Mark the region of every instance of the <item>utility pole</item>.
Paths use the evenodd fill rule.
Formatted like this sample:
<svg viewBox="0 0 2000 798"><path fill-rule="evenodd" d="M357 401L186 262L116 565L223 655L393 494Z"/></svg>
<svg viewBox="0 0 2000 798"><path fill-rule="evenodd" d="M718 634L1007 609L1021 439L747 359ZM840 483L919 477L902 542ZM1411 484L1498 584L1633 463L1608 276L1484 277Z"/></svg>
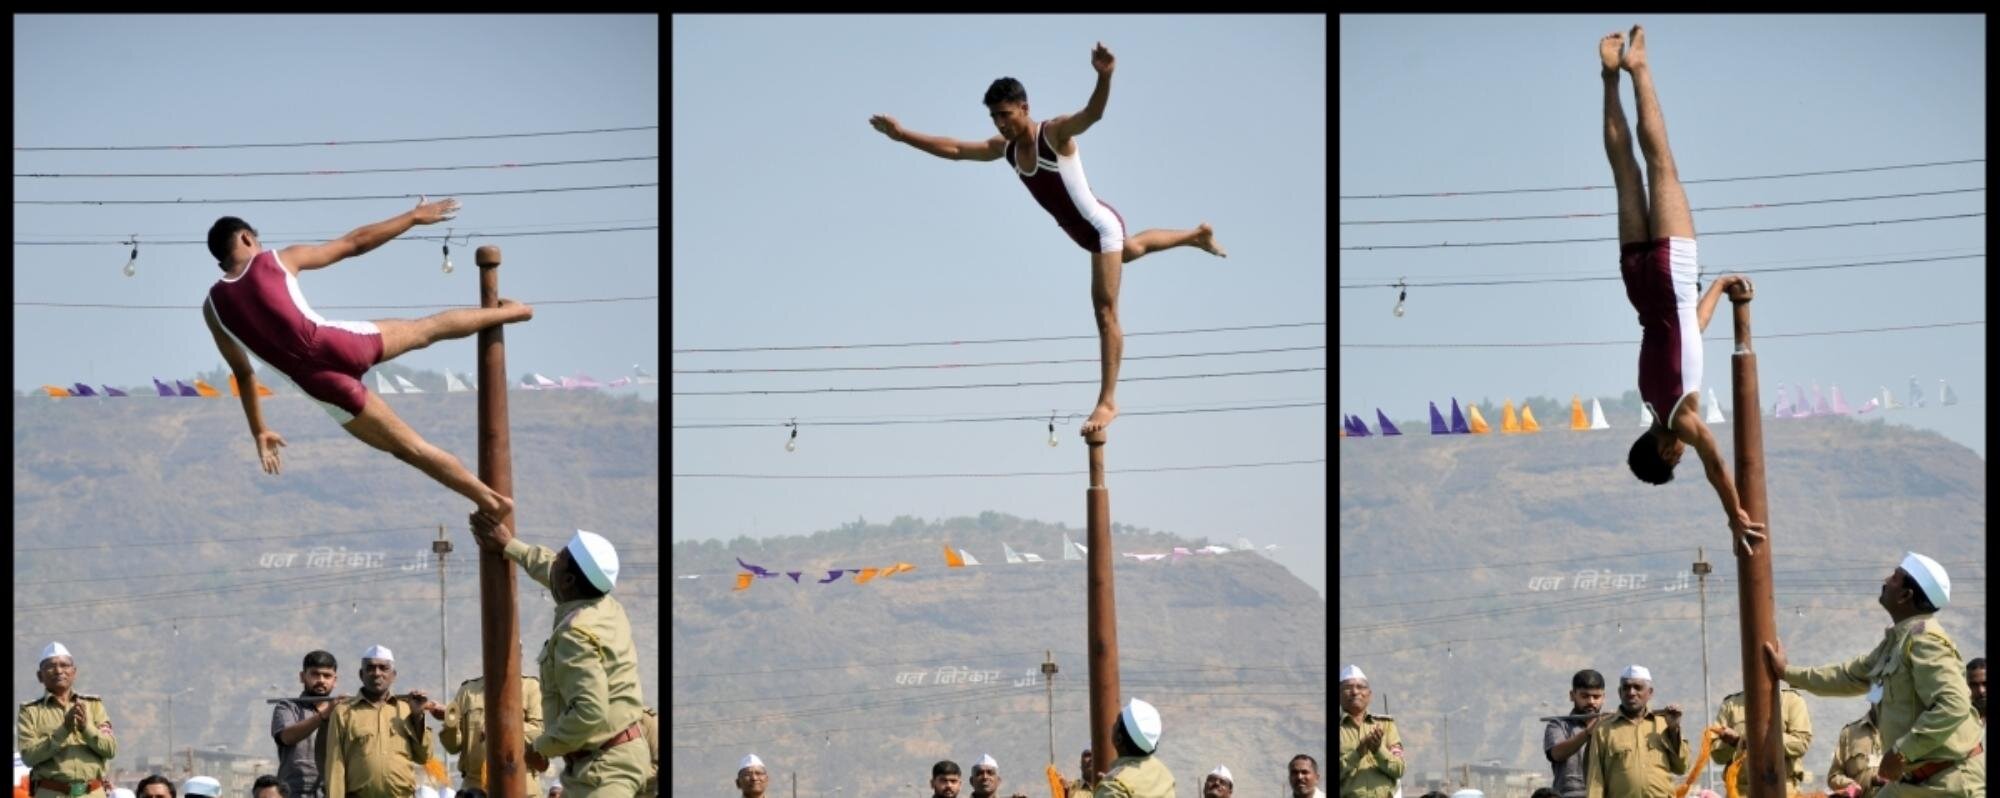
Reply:
<svg viewBox="0 0 2000 798"><path fill-rule="evenodd" d="M794 771L791 775L792 798L797 798L797 791L796 772Z"/></svg>
<svg viewBox="0 0 2000 798"><path fill-rule="evenodd" d="M1778 536L1770 527L1764 475L1764 454L1756 357L1751 345L1750 296L1738 296L1732 291L1735 349L1732 360L1733 396L1736 413L1734 435L1737 491L1743 508L1752 521L1766 524L1766 539L1750 556L1738 552L1741 657L1743 670L1750 797L1755 798L1784 798L1788 786L1782 774L1789 769L1784 755L1779 698L1774 679L1764 661L1763 644L1777 640L1772 579L1773 550Z"/></svg>
<svg viewBox="0 0 2000 798"><path fill-rule="evenodd" d="M1697 561L1693 564L1692 569L1699 582L1700 605L1700 620L1702 647L1702 663L1704 688L1703 717L1704 721L1703 728L1710 726L1712 722L1709 714L1713 705L1710 693L1710 674L1708 658L1708 639L1706 631L1706 612L1705 589L1707 575L1712 572L1712 565L1705 560L1705 554L1702 547L1698 547ZM1705 755L1703 759L1703 789L1712 789L1713 763Z"/></svg>
<svg viewBox="0 0 2000 798"><path fill-rule="evenodd" d="M518 796L526 793L527 767L523 760L524 736L516 570L503 553L481 549L479 556L482 672L486 705L485 728L487 739L484 785L491 796ZM478 390L478 477L501 495L513 496L503 325L493 325L477 333ZM480 272L480 307L498 308L500 298L497 270L501 263L501 250L487 244L476 249L475 260ZM498 521L518 532L517 511Z"/></svg>
<svg viewBox="0 0 2000 798"><path fill-rule="evenodd" d="M1120 712L1120 691L1110 528L1109 494L1104 482L1104 447L1107 441L1107 430L1100 429L1084 436L1087 444L1090 485L1087 491L1087 631L1091 736L1094 767L1104 768L1118 756L1112 744L1111 727Z"/></svg>
<svg viewBox="0 0 2000 798"><path fill-rule="evenodd" d="M1058 668L1052 659L1052 652L1045 650L1045 661L1041 666L1047 691L1049 734L1049 748L1050 752L1049 761L1051 765L1055 764L1053 740L1052 679L1058 673Z"/></svg>
<svg viewBox="0 0 2000 798"><path fill-rule="evenodd" d="M439 536L432 544L432 551L436 554L439 580L439 607L440 629L441 682L443 689L438 695L446 702L451 700L450 690L447 643L445 558L453 547L446 535L445 525L440 524L438 530Z"/></svg>

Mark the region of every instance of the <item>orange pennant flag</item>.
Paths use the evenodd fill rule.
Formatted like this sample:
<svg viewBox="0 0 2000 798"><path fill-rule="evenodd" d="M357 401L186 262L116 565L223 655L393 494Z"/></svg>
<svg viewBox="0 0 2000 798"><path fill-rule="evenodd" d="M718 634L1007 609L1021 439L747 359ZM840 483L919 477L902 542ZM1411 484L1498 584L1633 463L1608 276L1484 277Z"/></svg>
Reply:
<svg viewBox="0 0 2000 798"><path fill-rule="evenodd" d="M965 566L963 560L952 547L947 544L943 547L946 564L950 568L961 568Z"/></svg>
<svg viewBox="0 0 2000 798"><path fill-rule="evenodd" d="M41 387L50 397L59 398L68 397L72 395L66 389L59 387L45 384Z"/></svg>
<svg viewBox="0 0 2000 798"><path fill-rule="evenodd" d="M230 377L230 395L233 397L240 397L240 390L238 380L233 373ZM257 395L262 398L275 395L267 386L260 382L256 383Z"/></svg>
<svg viewBox="0 0 2000 798"><path fill-rule="evenodd" d="M880 569L874 568L865 568L860 571L855 580L858 584L865 583L877 576Z"/></svg>
<svg viewBox="0 0 2000 798"><path fill-rule="evenodd" d="M745 590L751 583L754 577L748 573L739 573L737 576L737 584L734 590L737 591Z"/></svg>
<svg viewBox="0 0 2000 798"><path fill-rule="evenodd" d="M1067 798L1067 788L1060 772L1054 764L1048 764L1046 772L1047 777L1052 794L1052 798Z"/></svg>
<svg viewBox="0 0 2000 798"><path fill-rule="evenodd" d="M203 397L210 398L218 398L221 392L198 378L194 380L193 384L198 394Z"/></svg>

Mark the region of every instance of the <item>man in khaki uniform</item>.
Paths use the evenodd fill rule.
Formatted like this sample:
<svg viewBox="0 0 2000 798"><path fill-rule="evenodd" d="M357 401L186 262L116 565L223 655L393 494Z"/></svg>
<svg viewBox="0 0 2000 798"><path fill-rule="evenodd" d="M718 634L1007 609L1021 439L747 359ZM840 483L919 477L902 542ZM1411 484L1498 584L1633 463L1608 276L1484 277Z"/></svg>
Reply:
<svg viewBox="0 0 2000 798"><path fill-rule="evenodd" d="M484 789L483 777L486 755L484 716L484 685L482 676L464 681L449 705L431 714L442 719L441 741L446 752L459 756L459 768L462 778L459 789L475 788ZM531 676L523 676L522 701L524 714L523 741L531 740L542 732L543 722L539 680ZM539 798L538 771L523 780L527 798Z"/></svg>
<svg viewBox="0 0 2000 798"><path fill-rule="evenodd" d="M651 706L645 708L645 715L642 720L643 735L648 747L651 762L648 781L643 794L657 796L658 760L657 710Z"/></svg>
<svg viewBox="0 0 2000 798"><path fill-rule="evenodd" d="M1086 748L1081 752L1080 763L1080 771L1081 775L1079 779L1067 782L1066 787L1066 798L1089 798L1093 790L1093 783L1091 779L1094 772L1092 768L1093 750Z"/></svg>
<svg viewBox="0 0 2000 798"><path fill-rule="evenodd" d="M415 767L428 762L432 743L423 715L437 706L421 691L411 691L410 697L396 697L391 690L396 675L392 650L377 644L361 654L361 695L335 704L322 731L324 761L319 762L327 798L411 798L416 794Z"/></svg>
<svg viewBox="0 0 2000 798"><path fill-rule="evenodd" d="M1113 727L1112 740L1117 757L1107 771L1099 773L1093 795L1097 798L1173 798L1176 794L1174 780L1168 769L1155 755L1163 729L1160 715L1152 705L1134 697L1129 700Z"/></svg>
<svg viewBox="0 0 2000 798"><path fill-rule="evenodd" d="M579 529L560 554L516 539L510 529L477 512L470 519L480 547L503 552L537 582L549 588L556 603L554 628L538 659L546 729L529 742L529 767L545 766L548 757L562 756L565 764L560 774L565 798L632 798L644 790L652 764L642 738L645 706L638 678L638 664L627 614L619 602L608 595L615 585L619 565L614 547L601 536Z"/></svg>
<svg viewBox="0 0 2000 798"><path fill-rule="evenodd" d="M1934 559L1911 552L1885 580L1877 602L1887 610L1893 622L1875 649L1848 662L1811 669L1789 667L1781 642L1765 643L1766 664L1783 680L1803 690L1825 696L1866 695L1875 706L1884 752L1877 774L1888 782L1880 793L1886 798L1917 796L1975 796L1984 794L1983 730L1972 711L1958 650L1933 615L1949 602L1949 576Z"/></svg>
<svg viewBox="0 0 2000 798"><path fill-rule="evenodd" d="M1339 677L1340 698L1343 714L1339 729L1340 753L1338 795L1342 798L1388 798L1395 794L1397 785L1405 770L1399 734L1391 717L1368 714L1366 710L1372 700L1372 691L1364 674L1355 664L1343 667Z"/></svg>
<svg viewBox="0 0 2000 798"><path fill-rule="evenodd" d="M1877 777L1877 769L1882 757L1877 705L1870 705L1869 711L1861 718L1844 726L1839 736L1827 778L1829 794L1845 795L1849 798L1874 798L1882 785Z"/></svg>
<svg viewBox="0 0 2000 798"><path fill-rule="evenodd" d="M1659 712L1647 710L1654 691L1649 670L1634 664L1622 673L1619 682L1620 705L1617 713L1600 721L1591 734L1586 757L1586 786L1588 798L1668 798L1674 794L1676 777L1686 773L1692 764L1691 747L1680 731L1681 707L1671 704Z"/></svg>
<svg viewBox="0 0 2000 798"><path fill-rule="evenodd" d="M1809 711L1801 695L1787 685L1781 685L1780 693L1783 728L1783 746L1789 766L1788 795L1796 795L1806 775L1802 759L1810 744L1812 729ZM1715 764L1727 766L1737 758L1739 745L1747 734L1747 715L1742 691L1725 697L1715 718L1718 739L1709 755ZM1747 764L1737 772L1737 790L1739 795L1749 796L1751 772Z"/></svg>
<svg viewBox="0 0 2000 798"><path fill-rule="evenodd" d="M20 761L30 768L28 780L34 798L104 798L108 789L108 762L117 754L117 743L105 708L98 696L73 693L77 668L67 648L55 641L42 650L37 677L46 690L44 697L21 703L17 716L17 745Z"/></svg>

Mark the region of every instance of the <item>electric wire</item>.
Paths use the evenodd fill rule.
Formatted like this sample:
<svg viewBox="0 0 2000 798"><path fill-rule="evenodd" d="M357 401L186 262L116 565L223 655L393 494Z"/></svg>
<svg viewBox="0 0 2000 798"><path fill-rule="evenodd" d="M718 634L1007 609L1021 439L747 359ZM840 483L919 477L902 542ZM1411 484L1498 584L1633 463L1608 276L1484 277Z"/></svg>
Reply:
<svg viewBox="0 0 2000 798"><path fill-rule="evenodd" d="M504 139L596 134L659 129L657 125L557 131L411 138L339 140L283 143L255 143L188 145L67 146L33 147L15 146L15 152L49 151L115 151L274 148L385 144Z"/></svg>
<svg viewBox="0 0 2000 798"><path fill-rule="evenodd" d="M1633 346L1637 341L1626 340L1622 341L1589 341L1502 343L1472 343L1468 342L1408 344L1360 344L1340 343L1342 349L1390 349L1547 348L1605 346ZM1756 337L1761 341L1775 339L1902 331L1984 325L1984 319L1927 324L1791 333L1759 333ZM1710 337L1702 340L1710 342L1732 341L1727 337Z"/></svg>
<svg viewBox="0 0 2000 798"><path fill-rule="evenodd" d="M836 421L798 422L801 427L879 426L920 424L975 423L1002 421L1042 422L1051 419L1048 414L989 417L859 421ZM1325 401L1299 403L1152 411L1121 411L1119 417L1238 412L1325 406ZM792 426L788 423L780 421L704 424L674 424L672 429L766 428ZM1081 413L1059 414L1065 420L1086 414Z"/></svg>
<svg viewBox="0 0 2000 798"><path fill-rule="evenodd" d="M1099 384L1100 379L1080 379L1074 380L1039 381L952 385L857 387L833 387L809 389L757 389L722 391L672 391L673 396L709 396L784 395L822 393L863 393L909 391L953 390ZM1199 374L1153 376L1149 377L1120 377L1120 383L1149 381L1188 380L1323 371L1325 366Z"/></svg>
<svg viewBox="0 0 2000 798"><path fill-rule="evenodd" d="M835 350L931 346L948 346L1076 340L1097 340L1097 334L1082 335L1009 338L851 344L835 344L672 349L673 354L694 353L721 353L771 351ZM1190 329L1125 332L1124 337L1128 338L1144 336L1243 331L1320 326L1326 326L1324 321L1301 322Z"/></svg>
<svg viewBox="0 0 2000 798"><path fill-rule="evenodd" d="M400 167L365 169L331 169L288 171L183 173L14 173L15 178L57 179L62 178L80 179L87 178L222 178L288 176L316 176L449 171L508 169L657 160L658 155L574 160L422 167Z"/></svg>
<svg viewBox="0 0 2000 798"><path fill-rule="evenodd" d="M202 305L151 305L95 303L72 303L33 301L15 301L14 305L18 307L39 307L138 310L172 310L183 311L200 310ZM608 303L642 301L658 301L659 294L623 297L604 297L554 300L546 299L524 300L526 304L541 306ZM465 307L457 302L414 305L327 305L319 307L326 309L404 309L415 310Z"/></svg>
<svg viewBox="0 0 2000 798"><path fill-rule="evenodd" d="M1092 363L1101 362L1099 357L1065 359L968 363L947 363L871 366L760 368L672 369L673 374L708 375L726 375L764 373L816 373L823 372L974 368L1008 366ZM1226 351L1124 356L1123 361L1248 355L1287 352L1324 350L1326 346L1322 345Z"/></svg>
<svg viewBox="0 0 2000 798"><path fill-rule="evenodd" d="M1702 232L1701 237L1706 237L1867 226L1984 217L1984 212L1896 219L1880 219L1841 223ZM1409 250L1414 249L1491 247L1577 243L1606 243L1608 239L1602 236L1580 238L1454 243L1446 242L1423 244L1342 246L1339 251Z"/></svg>
<svg viewBox="0 0 2000 798"><path fill-rule="evenodd" d="M303 197L190 199L186 198L147 200L13 200L16 205L155 205L283 203L400 199L405 200L414 199L411 194L398 194ZM451 197L522 195L658 187L658 182L481 191L448 191L424 192L424 196Z"/></svg>
<svg viewBox="0 0 2000 798"><path fill-rule="evenodd" d="M471 239L530 237L659 229L657 225L634 226L502 233L475 232L455 237L464 239L468 246ZM14 241L16 246L82 246L135 245L134 238L117 241ZM454 237L444 235L404 234L386 243L421 241L447 241ZM159 246L206 245L206 240L182 240L152 241L136 241L138 246Z"/></svg>
<svg viewBox="0 0 2000 798"><path fill-rule="evenodd" d="M1056 476L1073 477L1083 475L1085 471L1048 471L1042 472L984 473L841 475L746 474L726 473L674 473L673 478L794 479L920 479L943 478L1002 478L1032 476ZM1106 473L1125 474L1182 471L1227 470L1246 468L1317 464L1326 462L1324 458L1298 460L1214 465L1145 468L1106 469Z"/></svg>
<svg viewBox="0 0 2000 798"><path fill-rule="evenodd" d="M1622 275L1595 275L1589 276L1502 280L1455 281L1423 283L1408 283L1404 281L1381 283L1352 283L1340 285L1340 290L1393 288L1416 288L1570 283L1579 282L1622 281ZM1974 254L1816 265L1748 270L1724 268L1717 271L1747 275L1758 275L1791 272L1824 270L1985 258L1985 253Z"/></svg>
<svg viewBox="0 0 2000 798"><path fill-rule="evenodd" d="M1833 203L1921 197L1985 191L1982 186L1949 190L1780 202L1755 203L1739 205L1712 206L1690 209L1690 213L1746 209L1759 209ZM1393 219L1341 221L1340 225L1379 225L1433 223L1466 223L1616 217L1617 211L1610 212L1554 214L1504 217L1483 217L1420 219Z"/></svg>
<svg viewBox="0 0 2000 798"><path fill-rule="evenodd" d="M1984 158L1965 159L1834 170L1719 178L1685 179L1679 181L1684 185L1775 179L1898 170L1985 162ZM1616 185L1587 185L1568 187L1533 188L1364 195L1340 195L1339 200L1463 196L1613 189Z"/></svg>

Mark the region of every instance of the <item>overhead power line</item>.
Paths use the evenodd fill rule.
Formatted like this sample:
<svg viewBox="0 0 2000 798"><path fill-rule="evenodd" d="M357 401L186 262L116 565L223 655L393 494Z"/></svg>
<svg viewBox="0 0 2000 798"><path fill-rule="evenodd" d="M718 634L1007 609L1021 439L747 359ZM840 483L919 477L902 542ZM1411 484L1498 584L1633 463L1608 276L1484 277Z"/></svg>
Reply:
<svg viewBox="0 0 2000 798"><path fill-rule="evenodd" d="M969 368L1080 363L1099 363L1100 357L1066 359L971 363L947 363L877 366L705 369L673 369L673 374L704 374L805 373L851 371L874 371ZM1326 347L1322 345L1211 352L1124 356L1122 361L1228 356L1322 350Z"/></svg>
<svg viewBox="0 0 2000 798"><path fill-rule="evenodd" d="M1341 246L1340 251L1396 250L1439 248L1462 248L1577 243L1604 243L1608 238L1601 236L1583 238L1512 241L1454 243L1446 242L1427 244L1354 246ZM1974 213L1895 219L1883 219L1821 225L1795 226L1707 232L1701 233L1701 237L1850 227L1983 217L1984 212Z"/></svg>
<svg viewBox="0 0 2000 798"><path fill-rule="evenodd" d="M834 387L811 389L786 389L719 391L674 391L671 395L684 396L775 395L821 393L860 393L904 391L953 390L991 388L1094 384L1100 383L1097 379L951 385L864 387ZM1297 368L1182 375L1170 375L1147 377L1120 377L1121 382L1203 379L1316 371L1324 370L1324 365Z"/></svg>
<svg viewBox="0 0 2000 798"><path fill-rule="evenodd" d="M1683 185L1774 179L1884 171L1977 163L1983 163L1986 159L1976 158L1948 161L1919 163L1848 169L1766 175L1680 180ZM1463 196L1593 190L1607 189L1616 190L1614 185L1586 185L1586 186L1413 193L1362 195L1341 195L1338 199L1374 199Z"/></svg>
<svg viewBox="0 0 2000 798"><path fill-rule="evenodd" d="M1459 348L1547 348L1593 346L1634 346L1638 340L1619 340L1615 341L1584 341L1516 343L1470 343L1466 342L1409 344L1339 344L1342 349L1436 349ZM1984 319L1928 324L1792 333L1759 333L1756 337L1760 340L1898 331L1980 325L1985 324ZM1703 339L1712 342L1723 342L1733 340L1725 335Z"/></svg>
<svg viewBox="0 0 2000 798"><path fill-rule="evenodd" d="M1986 191L1981 187L1925 192L1822 199L1787 202L1776 202L1694 208L1690 212L1705 212L1747 209L1757 209L1930 196ZM1617 211L1592 213L1575 213L1521 216L1425 219L1397 219L1341 221L1340 225L1378 225L1432 223L1472 223L1580 218L1593 218L1616 217Z"/></svg>
<svg viewBox="0 0 2000 798"><path fill-rule="evenodd" d="M775 474L684 473L673 474L673 478L800 479L917 479L940 478L984 478L1042 476L1058 476L1073 477L1083 475L1084 471L1046 471L1041 472L985 473L859 475L799 475ZM1219 470L1325 463L1325 458L1299 460L1196 466L1117 469L1107 469L1107 473L1121 474L1178 471Z"/></svg>
<svg viewBox="0 0 2000 798"><path fill-rule="evenodd" d="M672 350L673 354L694 353L727 353L734 352L828 350L963 345L1078 340L1097 340L1097 334L1084 335L904 342L857 344L771 346L716 348L685 348ZM1166 335L1257 330L1319 326L1326 324L1322 321L1155 331L1124 332L1126 338L1153 335Z"/></svg>
<svg viewBox="0 0 2000 798"><path fill-rule="evenodd" d="M416 195L402 194L281 198L245 198L130 200L15 200L16 205L124 205L175 204L231 204L345 201L394 199L411 200ZM553 193L658 187L658 182L509 190L454 192L450 191L425 192L425 196L450 197L489 196Z"/></svg>
<svg viewBox="0 0 2000 798"><path fill-rule="evenodd" d="M49 147L14 147L16 152L47 151L110 151L177 150L343 146L451 141L485 140L595 134L659 129L657 125L559 131L414 138L355 140L336 140L284 143L257 143L185 145L75 146Z"/></svg>
<svg viewBox="0 0 2000 798"><path fill-rule="evenodd" d="M459 236L408 234L392 239L388 243L416 241L446 241L452 238L463 239L469 247L471 238L537 237L542 236L659 229L657 225L638 226L502 233L471 232ZM121 241L17 241L12 243L18 246L113 246L134 245L135 241L129 238ZM179 240L151 241L136 241L140 246L185 245L206 245L206 240Z"/></svg>
<svg viewBox="0 0 2000 798"><path fill-rule="evenodd" d="M1338 286L1342 290L1397 288L1416 288L1505 285L1609 281L1622 281L1622 275L1597 275L1593 276L1505 280L1456 281L1425 283L1355 283ZM1812 266L1779 267L1751 270L1722 267L1715 271L1749 275L1804 271L1809 271L1984 258L1985 253L1975 254L1817 265Z"/></svg>
<svg viewBox="0 0 2000 798"><path fill-rule="evenodd" d="M971 423L1006 421L1044 422L1051 418L1047 415L1018 415L989 417L850 421L801 422L802 427L878 426L920 424ZM1172 410L1140 411L1121 411L1120 417L1206 413L1236 412L1307 407L1324 407L1325 401L1312 402ZM701 424L674 424L672 429L707 429L785 427L791 424L781 421ZM1088 414L1082 413L1070 413L1057 416L1064 420Z"/></svg>
<svg viewBox="0 0 2000 798"><path fill-rule="evenodd" d="M155 310L199 310L201 305L154 305L17 301L14 306L73 308ZM526 304L538 306L578 304L589 304L640 301L657 301L660 295L641 295L643 296L589 298L558 300L525 300ZM464 307L456 302L415 305L325 305L322 309L436 309Z"/></svg>
<svg viewBox="0 0 2000 798"><path fill-rule="evenodd" d="M653 160L658 160L658 155L575 160L422 167L402 167L367 169L329 169L294 171L178 173L16 173L13 177L50 179L61 178L218 178L292 176L317 176L444 171L459 171L528 168Z"/></svg>

